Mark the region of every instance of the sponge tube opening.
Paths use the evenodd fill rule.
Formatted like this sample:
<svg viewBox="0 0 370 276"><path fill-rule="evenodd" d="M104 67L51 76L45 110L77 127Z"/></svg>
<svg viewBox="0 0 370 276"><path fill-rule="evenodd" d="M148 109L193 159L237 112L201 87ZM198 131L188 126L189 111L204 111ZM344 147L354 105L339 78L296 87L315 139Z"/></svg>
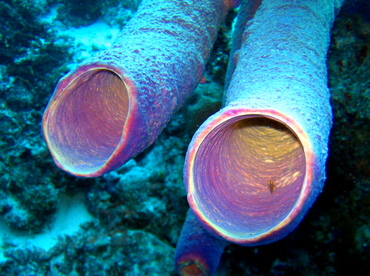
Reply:
<svg viewBox="0 0 370 276"><path fill-rule="evenodd" d="M98 170L108 161L115 151L118 145L124 138L123 130L129 111L129 98L128 91L124 82L116 73L110 70L98 68L94 68L78 76L69 83L64 90L55 97L49 105L48 110L49 114L44 129L44 134L50 149L55 160L62 166L64 170L77 175L82 174L88 174Z"/></svg>
<svg viewBox="0 0 370 276"><path fill-rule="evenodd" d="M194 158L193 183L191 183L192 199L206 223L224 236L228 236L232 240L254 239L275 228L287 218L297 203L304 184L306 172L306 161L304 148L297 135L289 127L273 118L260 115L253 115L249 114L230 118L214 127L203 139L200 143Z"/></svg>

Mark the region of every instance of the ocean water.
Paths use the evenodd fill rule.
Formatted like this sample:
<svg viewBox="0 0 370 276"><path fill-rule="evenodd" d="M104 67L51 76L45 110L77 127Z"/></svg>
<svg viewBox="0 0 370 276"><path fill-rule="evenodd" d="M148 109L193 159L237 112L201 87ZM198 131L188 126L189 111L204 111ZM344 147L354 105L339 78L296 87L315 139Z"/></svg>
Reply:
<svg viewBox="0 0 370 276"><path fill-rule="evenodd" d="M37 1L5 0L0 2L0 198L0 275L176 275L173 258L176 245L188 207L182 177L185 154L192 135L202 122L221 107L223 88L233 23L237 10L231 11L220 31L205 72L205 80L200 83L188 101L174 116L154 144L119 169L94 179L76 178L55 167L41 133L42 115L58 80L72 69L95 53L108 48L137 9L140 1ZM338 15L332 31L332 40L328 55L329 84L334 118L334 124L330 138L327 168L327 179L324 190L299 227L284 239L269 245L256 247L243 247L231 244L225 249L217 275L348 275L349 263L352 275L369 275L370 245L370 23L365 2L356 1L345 6Z"/></svg>

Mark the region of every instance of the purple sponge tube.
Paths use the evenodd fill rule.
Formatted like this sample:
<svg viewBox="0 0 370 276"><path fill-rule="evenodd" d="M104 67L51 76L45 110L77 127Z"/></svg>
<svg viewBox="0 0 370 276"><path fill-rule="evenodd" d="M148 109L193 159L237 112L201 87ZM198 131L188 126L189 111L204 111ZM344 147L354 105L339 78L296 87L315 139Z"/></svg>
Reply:
<svg viewBox="0 0 370 276"><path fill-rule="evenodd" d="M328 139L332 121L329 90L327 84L326 54L329 46L331 28L337 11L343 1L329 0L305 0L301 1L271 0L263 0L253 18L246 25L241 48L236 54L236 66L226 95L224 108L209 118L196 132L188 149L184 173L185 184L188 194L188 201L195 214L208 231L231 242L243 245L257 245L271 243L284 237L294 229L303 218L321 191L325 180L325 165L328 148Z"/></svg>
<svg viewBox="0 0 370 276"><path fill-rule="evenodd" d="M60 168L73 175L85 177L96 177L119 167L150 145L162 131L172 115L184 102L202 78L204 68L221 22L229 7L236 4L229 0L186 1L180 0L144 0L133 17L124 28L115 42L110 48L98 54L75 69L60 80L44 113L42 126L45 139L55 163Z"/></svg>
<svg viewBox="0 0 370 276"><path fill-rule="evenodd" d="M207 275L211 275L216 271L222 254L227 243L224 239L217 238L204 229L194 214L191 209L188 212L186 220L180 235L175 254L175 266L180 275L184 276Z"/></svg>

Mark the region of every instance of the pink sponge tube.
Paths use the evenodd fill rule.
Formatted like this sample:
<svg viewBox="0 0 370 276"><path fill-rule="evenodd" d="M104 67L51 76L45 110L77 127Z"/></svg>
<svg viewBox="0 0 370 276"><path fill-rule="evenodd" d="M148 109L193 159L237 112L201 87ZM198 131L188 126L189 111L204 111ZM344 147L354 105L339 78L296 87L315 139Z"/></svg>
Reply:
<svg viewBox="0 0 370 276"><path fill-rule="evenodd" d="M184 175L189 204L204 227L212 233L229 241L243 245L256 245L270 243L282 238L292 231L302 219L321 191L324 184L328 139L332 121L329 90L327 86L326 54L328 49L332 24L342 1L328 0L289 1L283 0L263 0L252 20L247 23L241 48L236 54L236 68L226 95L225 107L211 117L198 129L188 149Z"/></svg>
<svg viewBox="0 0 370 276"><path fill-rule="evenodd" d="M190 209L188 212L185 223L182 229L177 246L175 254L175 266L178 273L182 276L207 275L212 275L217 269L223 251L227 243L224 239L220 239L207 232L203 227Z"/></svg>
<svg viewBox="0 0 370 276"><path fill-rule="evenodd" d="M56 165L70 174L85 177L96 177L119 167L150 145L164 128L171 116L184 102L201 79L208 56L217 35L217 31L228 8L232 5L236 5L235 1L211 0L206 1L158 0L144 0L135 15L124 28L112 47L90 59L60 80L43 116L43 134Z"/></svg>

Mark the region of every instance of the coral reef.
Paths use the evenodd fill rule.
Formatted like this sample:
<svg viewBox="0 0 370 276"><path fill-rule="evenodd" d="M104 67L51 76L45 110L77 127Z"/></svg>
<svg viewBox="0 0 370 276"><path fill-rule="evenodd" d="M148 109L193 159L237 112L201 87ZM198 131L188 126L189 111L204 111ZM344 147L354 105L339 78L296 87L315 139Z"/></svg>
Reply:
<svg viewBox="0 0 370 276"><path fill-rule="evenodd" d="M91 222L84 225L80 232L74 236L67 236L59 239L57 245L47 251L41 249L30 245L14 248L10 245L6 245L6 249L5 254L9 261L2 264L1 269L1 275L169 275L172 270L172 259L168 257L174 254L174 248L162 241L150 233L140 230L130 230L117 228L113 231L108 232L96 222ZM161 262L161 266L157 265Z"/></svg>
<svg viewBox="0 0 370 276"><path fill-rule="evenodd" d="M100 18L112 25L117 24L122 28L125 23L129 20L140 4L141 0L128 0L124 1L114 0L105 1L101 0L87 0L79 1L64 0L60 1L49 1L49 4L55 5L57 8L57 20L63 23L67 27L77 27L86 26L93 23Z"/></svg>
<svg viewBox="0 0 370 276"><path fill-rule="evenodd" d="M58 179L53 168L50 169L50 162L45 159L46 154L43 143L39 136L41 109L47 102L50 87L54 84L55 78L59 78L66 70L65 65L70 56L67 46L57 40L55 33L49 30L47 26L38 22L37 15L43 12L45 5L31 5L26 1L2 1L0 7L2 16L1 23L4 31L0 37L1 99L0 97L1 115L0 125L2 134L0 146L1 155L0 160L1 173L0 205L5 221L17 229L39 232L48 218L55 210L55 206L59 191L56 187L64 185L50 179Z"/></svg>
<svg viewBox="0 0 370 276"><path fill-rule="evenodd" d="M56 21L52 25L39 20L39 16L48 14L60 2L54 1L35 1L5 0L0 2L2 28L0 32L0 130L1 134L0 149L0 230L0 275L174 275L173 254L188 207L182 180L182 171L186 149L198 121L196 117L205 110L210 110L200 115L206 118L214 112L212 102L219 106L221 99L220 88L222 84L228 46L230 23L221 28L222 32L205 74L207 82L199 85L196 93L186 106L175 115L168 126L151 147L121 168L97 179L80 179L69 176L55 167L40 134L41 115L57 81L80 59L83 45L75 45L72 38L55 31L54 27L66 30L73 24ZM369 223L370 219L369 126L369 22L361 15L348 14L343 9L335 23L328 63L333 110L335 117L330 143L327 179L323 192L300 226L283 240L269 245L247 248L231 245L224 252L217 275L345 275L350 262L352 275L366 275L369 270ZM32 237L48 233L57 215L63 196L82 194L81 200L90 212L92 220L83 223L77 232L62 235L49 250L32 244ZM135 7L119 11L132 3L137 5L138 1L121 1L115 6L109 0L102 20L116 24L115 15L127 20ZM24 242L9 238L11 233L24 238Z"/></svg>

